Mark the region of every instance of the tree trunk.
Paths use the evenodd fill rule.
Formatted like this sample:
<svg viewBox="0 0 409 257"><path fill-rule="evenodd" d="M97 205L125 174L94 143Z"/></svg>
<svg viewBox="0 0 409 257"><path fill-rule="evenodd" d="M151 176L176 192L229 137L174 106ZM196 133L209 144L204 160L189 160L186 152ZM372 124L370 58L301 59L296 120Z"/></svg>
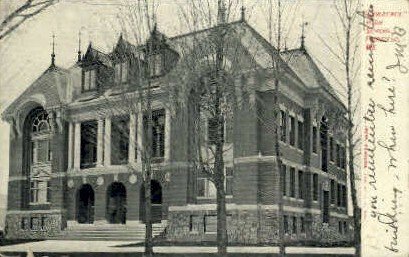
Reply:
<svg viewBox="0 0 409 257"><path fill-rule="evenodd" d="M147 129L145 149L145 170L146 168L144 181L145 193L145 225L146 229L145 238L145 256L149 257L153 255L152 225L151 210L152 206L151 201L151 168L152 146L152 118L151 95L151 85L150 80L148 77L147 102Z"/></svg>
<svg viewBox="0 0 409 257"><path fill-rule="evenodd" d="M347 88L347 96L348 100L347 107L347 118L348 126L347 133L348 147L348 151L349 159L348 164L350 180L351 195L353 210L354 232L354 237L356 253L355 256L360 257L361 253L361 232L360 211L357 200L357 194L355 182L354 155L354 136L353 131L354 127L353 122L353 103L352 105L353 98L351 77L350 66L350 52L351 30L351 19L352 18L348 17L348 26L346 30L346 60L345 65Z"/></svg>

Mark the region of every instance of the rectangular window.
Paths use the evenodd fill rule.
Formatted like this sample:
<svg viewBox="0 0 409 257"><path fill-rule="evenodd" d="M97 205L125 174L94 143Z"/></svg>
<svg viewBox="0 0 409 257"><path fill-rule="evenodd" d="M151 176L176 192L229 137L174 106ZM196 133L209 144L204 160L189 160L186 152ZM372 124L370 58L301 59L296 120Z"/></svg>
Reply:
<svg viewBox="0 0 409 257"><path fill-rule="evenodd" d="M342 188L342 205L343 207L347 207L347 191L346 186L343 185Z"/></svg>
<svg viewBox="0 0 409 257"><path fill-rule="evenodd" d="M152 112L152 146L151 144L152 157L156 159L153 160L157 162L162 161L164 156L165 150L165 111L166 110L162 109L160 110L156 110ZM148 119L147 115L144 115L144 124L145 130L143 131L147 132L147 123Z"/></svg>
<svg viewBox="0 0 409 257"><path fill-rule="evenodd" d="M80 156L81 154L80 163L80 167L82 168L86 168L95 167L97 160L97 121L89 121L81 123L81 143Z"/></svg>
<svg viewBox="0 0 409 257"><path fill-rule="evenodd" d="M319 190L318 183L318 174L313 174L313 199L314 201L318 201L318 194Z"/></svg>
<svg viewBox="0 0 409 257"><path fill-rule="evenodd" d="M226 171L225 178L225 189L226 195L233 195L233 168L229 167L226 167L225 170Z"/></svg>
<svg viewBox="0 0 409 257"><path fill-rule="evenodd" d="M345 234L348 233L348 228L347 223L345 220L343 223L343 230Z"/></svg>
<svg viewBox="0 0 409 257"><path fill-rule="evenodd" d="M301 233L305 233L305 221L304 217L300 217L300 231Z"/></svg>
<svg viewBox="0 0 409 257"><path fill-rule="evenodd" d="M340 145L338 144L336 144L336 157L335 155L336 159L336 163L337 167L340 167L341 166L340 162L341 163L340 159L341 160L340 152L341 153L340 149Z"/></svg>
<svg viewBox="0 0 409 257"><path fill-rule="evenodd" d="M287 171L287 170L285 165L282 165L282 190L283 196L286 196L287 194L287 177L286 179L287 173L286 175Z"/></svg>
<svg viewBox="0 0 409 257"><path fill-rule="evenodd" d="M49 161L50 161L50 155L49 150L50 144L49 140L39 140L35 142L37 155L36 154L37 160L36 158L35 163L45 163Z"/></svg>
<svg viewBox="0 0 409 257"><path fill-rule="evenodd" d="M342 165L340 165L342 169L345 169L346 165L346 149L345 147L341 147L340 152L341 150L341 162L340 164Z"/></svg>
<svg viewBox="0 0 409 257"><path fill-rule="evenodd" d="M204 218L204 232L207 233L216 233L217 231L217 216L215 215L205 215Z"/></svg>
<svg viewBox="0 0 409 257"><path fill-rule="evenodd" d="M342 223L340 220L338 223L338 230L340 234L343 234L343 228Z"/></svg>
<svg viewBox="0 0 409 257"><path fill-rule="evenodd" d="M191 232L198 233L199 231L200 217L196 215L190 215L189 227L189 231Z"/></svg>
<svg viewBox="0 0 409 257"><path fill-rule="evenodd" d="M159 76L162 74L162 70L163 68L161 54L154 54L150 56L149 61L149 65L150 75L153 76Z"/></svg>
<svg viewBox="0 0 409 257"><path fill-rule="evenodd" d="M290 145L295 146L295 118L292 116L290 116L289 133L290 141Z"/></svg>
<svg viewBox="0 0 409 257"><path fill-rule="evenodd" d="M87 70L89 71L84 71L83 80L83 90L84 92L89 91L96 89L96 70Z"/></svg>
<svg viewBox="0 0 409 257"><path fill-rule="evenodd" d="M290 197L296 198L295 197L295 168L291 167L290 170Z"/></svg>
<svg viewBox="0 0 409 257"><path fill-rule="evenodd" d="M129 117L116 117L112 119L111 128L111 163L114 165L126 164L128 162L129 142L129 130L130 126Z"/></svg>
<svg viewBox="0 0 409 257"><path fill-rule="evenodd" d="M341 190L341 185L339 184L337 184L337 206L341 207L341 193L342 195Z"/></svg>
<svg viewBox="0 0 409 257"><path fill-rule="evenodd" d="M36 180L30 182L30 202L33 203L37 203L39 198L39 182Z"/></svg>
<svg viewBox="0 0 409 257"><path fill-rule="evenodd" d="M303 190L304 182L303 172L304 171L300 170L298 172L298 196L300 199L304 199L304 194Z"/></svg>
<svg viewBox="0 0 409 257"><path fill-rule="evenodd" d="M331 180L330 184L331 198L331 204L335 204L336 197L335 182L334 180Z"/></svg>
<svg viewBox="0 0 409 257"><path fill-rule="evenodd" d="M46 202L51 202L51 182L49 181L47 181L46 184L47 189L45 190L47 190L46 195Z"/></svg>
<svg viewBox="0 0 409 257"><path fill-rule="evenodd" d="M33 230L39 230L40 226L39 222L39 218L37 217L31 217L30 222L30 229Z"/></svg>
<svg viewBox="0 0 409 257"><path fill-rule="evenodd" d="M115 73L114 77L114 81L116 85L118 84L127 82L128 76L128 62L121 62L123 63L118 63L114 65Z"/></svg>
<svg viewBox="0 0 409 257"><path fill-rule="evenodd" d="M286 111L281 110L280 113L281 114L280 117L281 117L280 126L281 135L280 137L281 141L286 142L286 138L287 124L287 116L285 112Z"/></svg>
<svg viewBox="0 0 409 257"><path fill-rule="evenodd" d="M317 153L317 127L315 126L313 126L312 144L312 151L313 153Z"/></svg>
<svg viewBox="0 0 409 257"><path fill-rule="evenodd" d="M30 220L26 217L23 217L21 221L21 229L24 230L28 230L30 226L29 221Z"/></svg>
<svg viewBox="0 0 409 257"><path fill-rule="evenodd" d="M304 142L304 125L302 121L298 121L298 148L302 150L303 150Z"/></svg>
<svg viewBox="0 0 409 257"><path fill-rule="evenodd" d="M288 217L289 216L285 215L283 217L284 229L284 233L287 234L289 233L289 230Z"/></svg>
<svg viewBox="0 0 409 257"><path fill-rule="evenodd" d="M333 137L330 137L330 161L332 161L333 163L334 159L334 142Z"/></svg>
<svg viewBox="0 0 409 257"><path fill-rule="evenodd" d="M216 198L216 188L214 184L214 183L207 178L198 178L197 181L197 196L200 197L205 198L209 198L213 199Z"/></svg>
<svg viewBox="0 0 409 257"><path fill-rule="evenodd" d="M323 223L329 223L329 191L323 191Z"/></svg>
<svg viewBox="0 0 409 257"><path fill-rule="evenodd" d="M292 218L292 232L293 234L297 234L297 219L294 215Z"/></svg>
<svg viewBox="0 0 409 257"><path fill-rule="evenodd" d="M41 217L41 230L45 230L46 228L47 217L43 217L45 216Z"/></svg>

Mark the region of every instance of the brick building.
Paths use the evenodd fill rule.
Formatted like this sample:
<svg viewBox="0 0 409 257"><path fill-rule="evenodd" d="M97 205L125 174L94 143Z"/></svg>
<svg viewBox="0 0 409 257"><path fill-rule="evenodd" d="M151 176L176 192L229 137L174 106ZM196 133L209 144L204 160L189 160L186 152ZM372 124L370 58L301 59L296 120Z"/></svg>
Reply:
<svg viewBox="0 0 409 257"><path fill-rule="evenodd" d="M166 84L186 83L173 75L186 66L190 51L196 50L192 42L211 37L215 27L188 34L167 38L155 29L148 42L160 46L149 56L143 56L144 46L135 46L120 37L112 53L104 53L90 45L84 55L79 54L77 63L66 70L55 65L53 52L51 66L6 109L2 117L10 123L10 171L6 222L8 236L16 238L44 238L58 236L61 232L83 226L136 226L144 221L144 209L142 163L139 149L144 128L144 115L141 105L136 105L134 109L116 108L124 105L124 95L133 102L137 102L138 68L146 69L152 81L153 133L152 217L157 222L166 220L166 237L170 240L189 241L214 240L216 229L215 186L190 164L191 132L189 118L189 104L174 111L165 104L167 96ZM242 71L234 78L234 85L245 90L254 103L235 108L225 135L227 150L225 154L225 166L229 241L241 243L263 243L276 242L278 235L277 229L278 195L283 193L285 238L289 241L312 240L326 242L346 241L350 239L347 210L347 182L345 144L345 108L304 47L280 53L283 74L280 80L280 118L280 143L285 181L282 192L278 192L278 184L272 127L274 123L273 110L273 74L271 61L276 49L244 21L227 23L230 41L241 51L236 60L240 65ZM206 137L211 138L211 122L203 118ZM227 61L238 53L227 52Z"/></svg>

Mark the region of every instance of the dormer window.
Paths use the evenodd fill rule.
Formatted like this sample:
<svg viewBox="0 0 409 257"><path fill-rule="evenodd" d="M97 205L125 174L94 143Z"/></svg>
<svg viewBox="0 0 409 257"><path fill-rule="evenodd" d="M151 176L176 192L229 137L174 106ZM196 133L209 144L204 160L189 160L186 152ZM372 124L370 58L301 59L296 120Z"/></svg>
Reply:
<svg viewBox="0 0 409 257"><path fill-rule="evenodd" d="M154 54L149 57L149 73L151 77L160 76L163 72L163 63L162 54L158 53Z"/></svg>
<svg viewBox="0 0 409 257"><path fill-rule="evenodd" d="M96 70L94 69L90 70L87 70L83 72L83 92L95 90L96 88Z"/></svg>
<svg viewBox="0 0 409 257"><path fill-rule="evenodd" d="M128 79L128 70L129 72L128 65L129 67L128 62L124 61L126 62L117 63L114 65L115 73L114 79L115 85L121 84L122 83L126 83Z"/></svg>

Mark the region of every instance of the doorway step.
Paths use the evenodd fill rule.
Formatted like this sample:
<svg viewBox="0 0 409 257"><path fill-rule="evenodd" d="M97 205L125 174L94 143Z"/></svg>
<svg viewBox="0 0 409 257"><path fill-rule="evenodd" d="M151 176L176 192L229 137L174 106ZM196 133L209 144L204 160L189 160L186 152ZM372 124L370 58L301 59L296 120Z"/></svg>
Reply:
<svg viewBox="0 0 409 257"><path fill-rule="evenodd" d="M145 224L141 223L134 223L132 224L103 224L99 225L93 224L80 224L76 226L71 226L56 236L50 239L63 240L95 241L144 241L145 235ZM162 219L161 223L157 223L153 224L153 237L156 237L164 233L167 226L167 221Z"/></svg>

